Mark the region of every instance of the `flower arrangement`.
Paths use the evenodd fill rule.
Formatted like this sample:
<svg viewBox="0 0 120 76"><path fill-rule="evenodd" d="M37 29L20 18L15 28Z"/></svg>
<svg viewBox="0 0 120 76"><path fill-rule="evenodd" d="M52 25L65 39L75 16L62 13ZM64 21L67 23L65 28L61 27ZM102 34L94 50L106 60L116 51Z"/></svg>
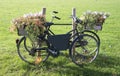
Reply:
<svg viewBox="0 0 120 76"><path fill-rule="evenodd" d="M106 19L106 18L110 16L109 13L103 12L99 12L93 11L95 12L89 11L85 12L80 18L80 19L82 22L81 21L82 29L94 30L98 31L96 30L102 30L102 26Z"/></svg>
<svg viewBox="0 0 120 76"><path fill-rule="evenodd" d="M10 30L12 31L16 29L17 29L18 33L18 35L19 35L22 36L20 35L24 36L28 36L32 42L35 42L37 40L37 36L41 34L43 34L44 30L45 30L44 25L45 21L46 23L45 17L46 16L44 16L40 13L28 13L30 14L26 14L21 17L17 18L12 20L12 24L14 25L12 25Z"/></svg>

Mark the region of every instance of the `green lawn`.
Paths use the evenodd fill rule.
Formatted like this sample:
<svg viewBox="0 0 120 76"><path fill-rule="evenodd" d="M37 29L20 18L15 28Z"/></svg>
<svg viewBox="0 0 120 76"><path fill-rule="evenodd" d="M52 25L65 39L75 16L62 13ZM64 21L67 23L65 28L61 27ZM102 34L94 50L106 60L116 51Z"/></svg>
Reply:
<svg viewBox="0 0 120 76"><path fill-rule="evenodd" d="M120 9L119 4L120 6L120 0L0 0L0 76L120 76L120 42L119 44L120 36ZM54 10L59 11L59 12L58 16L62 18L63 19L59 21L57 20L53 22L60 23L70 23L71 21L72 20L68 17L71 15L72 8L74 7L76 8L77 16L80 17L84 11L88 10L97 11L101 11L110 12L110 16L106 21L106 22L103 26L103 30L97 33L100 36L101 42L100 52L96 60L92 63L88 65L84 66L84 68L76 66L77 65L73 64L68 56L64 57L65 56L61 56L57 58L51 58L47 60L47 62L38 66L31 66L22 61L19 57L17 53L16 48L15 39L21 37L17 36L16 32L14 33L9 32L9 28L11 25L11 20L18 17L23 15L24 14L32 12L33 13L41 11L42 7L47 7L46 16L47 20L50 21L51 17L50 12ZM53 26L51 29L57 33L65 33L71 29L71 26Z"/></svg>

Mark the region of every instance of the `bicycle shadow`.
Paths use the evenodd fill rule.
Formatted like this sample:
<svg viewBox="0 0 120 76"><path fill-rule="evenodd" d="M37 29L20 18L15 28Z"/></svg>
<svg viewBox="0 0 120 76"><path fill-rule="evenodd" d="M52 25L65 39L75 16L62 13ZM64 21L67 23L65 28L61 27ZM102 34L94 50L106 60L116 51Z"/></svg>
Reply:
<svg viewBox="0 0 120 76"><path fill-rule="evenodd" d="M41 66L42 65L34 67L32 65L32 67L28 65L26 68L23 68L27 71L22 75L25 76L29 76L31 72L36 71L40 72L39 73L39 74L38 76L40 75L41 71L41 69L44 69L44 73L50 73L51 75L51 72L59 74L61 76L120 76L120 74L116 73L116 74L109 72L101 71L97 69L98 70L92 69L95 68L102 68L100 69L105 68L113 68L114 65L119 66L120 63L119 63L118 59L120 58L107 56L106 55L100 54L95 61L91 64L87 66L81 67L77 66L70 61L68 64L70 63L70 65L65 65L67 64L63 62L59 63L60 62L56 63L53 62L49 61L48 61ZM116 62L117 60L118 62ZM118 70L117 68L116 70ZM37 76L37 74L35 75Z"/></svg>
<svg viewBox="0 0 120 76"><path fill-rule="evenodd" d="M90 68L88 70L87 66L86 68L84 68L83 72L83 76L92 76L90 75L95 76L120 76L120 67L119 68L114 66L120 66L120 61L120 57L111 56L113 57L109 56L108 56L104 54L99 54L95 61L90 65L95 66L93 67L97 69L97 70ZM112 71L110 72L109 70L111 70L115 71L112 73ZM107 71L107 72L104 70L107 69L110 69L108 70ZM100 70L102 69L103 69L101 72ZM99 71L99 69L96 68L100 68L100 69Z"/></svg>

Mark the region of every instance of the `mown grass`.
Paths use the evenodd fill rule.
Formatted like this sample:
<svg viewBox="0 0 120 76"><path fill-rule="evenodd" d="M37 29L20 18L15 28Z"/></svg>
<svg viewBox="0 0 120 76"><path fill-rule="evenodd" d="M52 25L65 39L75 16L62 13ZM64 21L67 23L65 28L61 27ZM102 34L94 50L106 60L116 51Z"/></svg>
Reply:
<svg viewBox="0 0 120 76"><path fill-rule="evenodd" d="M119 49L120 43L119 44L120 34L120 28L119 24L120 20L120 9L119 11L120 0L108 0L110 1L104 0L59 0L61 1L55 0L0 0L0 76L120 76L120 47ZM111 16L106 20L106 22L103 27L103 31L97 32L101 39L101 43L100 52L96 60L92 63L83 67L79 67L72 63L68 56L61 56L55 59L51 57L51 58L47 60L47 62L38 66L32 66L27 64L21 60L18 56L16 49L15 38L19 38L16 33L13 33L9 32L9 28L11 25L10 21L14 18L21 16L26 13L32 12L36 12L40 11L43 7L47 7L46 15L48 22L51 18L50 12L54 10L59 11L59 12L58 16L62 18L63 19L59 21L57 20L54 22L59 23L70 23L71 21L72 20L68 17L71 15L71 11L73 7L75 7L77 11L77 15L78 17L82 15L82 13L86 11L86 10L99 11L103 11L110 12ZM71 29L71 26L54 26L53 25L52 30L57 33L65 33Z"/></svg>

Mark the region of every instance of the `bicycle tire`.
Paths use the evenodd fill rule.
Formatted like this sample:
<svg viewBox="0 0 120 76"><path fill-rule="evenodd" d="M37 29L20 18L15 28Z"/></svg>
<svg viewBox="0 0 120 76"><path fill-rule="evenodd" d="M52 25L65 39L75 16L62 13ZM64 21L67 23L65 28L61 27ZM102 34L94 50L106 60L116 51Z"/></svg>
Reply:
<svg viewBox="0 0 120 76"><path fill-rule="evenodd" d="M88 34L94 36L97 40L100 47L100 39L98 35L94 32L89 30L84 30L80 32L80 33L84 34Z"/></svg>
<svg viewBox="0 0 120 76"><path fill-rule="evenodd" d="M70 56L72 60L75 64L79 66L83 66L84 64L88 64L94 61L96 58L99 52L99 44L96 38L93 36L87 34L83 34L74 39L72 43L71 44L69 51ZM90 39L89 41L87 40Z"/></svg>
<svg viewBox="0 0 120 76"><path fill-rule="evenodd" d="M32 45L30 46L28 46L28 42L27 39L29 38L23 37L19 40L19 41L17 45L17 51L20 58L27 63L34 65L37 65L35 64L35 60L38 56L37 52L38 53L37 51L35 55L35 56L30 55L30 50L31 52ZM42 61L40 62L44 62L48 59L49 55L49 52L48 54L47 50L43 50L45 51L39 51L41 52L40 55L41 59L42 57ZM41 54L46 54L44 56ZM29 45L30 45L30 44L29 43ZM39 48L39 47L38 46L38 48Z"/></svg>

